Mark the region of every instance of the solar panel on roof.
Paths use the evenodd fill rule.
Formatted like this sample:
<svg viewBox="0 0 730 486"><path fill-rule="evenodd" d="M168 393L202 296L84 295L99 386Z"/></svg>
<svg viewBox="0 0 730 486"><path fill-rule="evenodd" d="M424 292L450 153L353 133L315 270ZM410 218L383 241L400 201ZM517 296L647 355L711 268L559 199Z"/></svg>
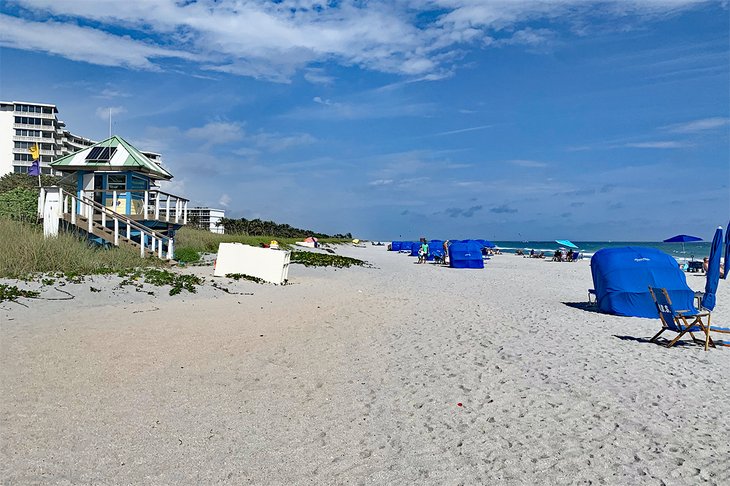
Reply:
<svg viewBox="0 0 730 486"><path fill-rule="evenodd" d="M93 147L90 151L88 155L86 156L86 160L97 160L100 153L103 147Z"/></svg>
<svg viewBox="0 0 730 486"><path fill-rule="evenodd" d="M109 161L116 152L116 147L93 147L89 153L84 160L91 161Z"/></svg>

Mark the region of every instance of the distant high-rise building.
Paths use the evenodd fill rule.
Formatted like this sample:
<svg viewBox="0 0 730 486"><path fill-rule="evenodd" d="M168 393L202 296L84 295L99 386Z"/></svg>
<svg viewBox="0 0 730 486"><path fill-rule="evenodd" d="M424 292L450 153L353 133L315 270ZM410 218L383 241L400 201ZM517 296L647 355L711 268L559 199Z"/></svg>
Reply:
<svg viewBox="0 0 730 486"><path fill-rule="evenodd" d="M57 118L58 110L56 105L41 103L16 101L6 102L0 101L0 176L13 172L18 173L27 173L32 163L32 158L28 148L38 143L40 150L41 170L43 174L54 174L49 164L57 158L83 149L97 142L72 133L67 129L65 123ZM141 152L156 163L161 164L161 155L153 152Z"/></svg>
<svg viewBox="0 0 730 486"><path fill-rule="evenodd" d="M188 222L194 224L199 228L208 230L214 233L224 234L224 227L218 224L225 215L225 210L209 208L207 207L193 207L188 209Z"/></svg>

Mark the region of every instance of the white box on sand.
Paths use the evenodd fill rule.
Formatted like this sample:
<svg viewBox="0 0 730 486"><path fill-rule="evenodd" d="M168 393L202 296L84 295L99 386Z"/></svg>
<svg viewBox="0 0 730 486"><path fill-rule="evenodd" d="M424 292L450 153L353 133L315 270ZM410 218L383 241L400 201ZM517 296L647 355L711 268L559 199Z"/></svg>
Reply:
<svg viewBox="0 0 730 486"><path fill-rule="evenodd" d="M230 274L241 274L259 278L267 282L278 284L282 284L287 281L291 252L289 251L255 247L238 243L220 243L213 276L220 277Z"/></svg>

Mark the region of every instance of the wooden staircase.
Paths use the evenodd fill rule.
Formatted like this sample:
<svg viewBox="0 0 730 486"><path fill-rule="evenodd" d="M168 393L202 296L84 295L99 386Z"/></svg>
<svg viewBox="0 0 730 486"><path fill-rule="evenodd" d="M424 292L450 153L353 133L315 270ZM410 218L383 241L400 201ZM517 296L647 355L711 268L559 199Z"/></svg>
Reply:
<svg viewBox="0 0 730 486"><path fill-rule="evenodd" d="M172 260L174 255L174 238L155 231L86 197L69 193L60 188L52 188L58 191L60 203L53 207L53 202L58 200L54 198L48 198L46 189L42 188L39 197L39 213L44 219L44 233L49 234L45 227L52 227L53 224L46 225L46 219L53 218L57 215L59 219L74 227L84 231L89 235L115 246L125 245L139 251L141 257L155 256L161 259Z"/></svg>

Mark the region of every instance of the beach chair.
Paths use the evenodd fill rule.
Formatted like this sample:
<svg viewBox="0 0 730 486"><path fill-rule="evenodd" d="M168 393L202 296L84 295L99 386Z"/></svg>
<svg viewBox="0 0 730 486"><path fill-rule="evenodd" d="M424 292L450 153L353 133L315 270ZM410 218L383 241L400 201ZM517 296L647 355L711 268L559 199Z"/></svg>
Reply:
<svg viewBox="0 0 730 486"><path fill-rule="evenodd" d="M704 342L696 338L693 333L703 333L705 336L704 345L706 351L709 346L716 347L710 336L710 318L711 316L709 312L698 312L694 309L690 310L675 310L672 305L671 300L665 288L658 288L649 286L650 293L655 303L662 325L662 329L654 336L649 341L654 343L664 331L669 330L677 333L677 336L666 344L666 347L671 347L683 336L687 333L689 333L693 341L701 344ZM702 321L706 317L706 322Z"/></svg>

